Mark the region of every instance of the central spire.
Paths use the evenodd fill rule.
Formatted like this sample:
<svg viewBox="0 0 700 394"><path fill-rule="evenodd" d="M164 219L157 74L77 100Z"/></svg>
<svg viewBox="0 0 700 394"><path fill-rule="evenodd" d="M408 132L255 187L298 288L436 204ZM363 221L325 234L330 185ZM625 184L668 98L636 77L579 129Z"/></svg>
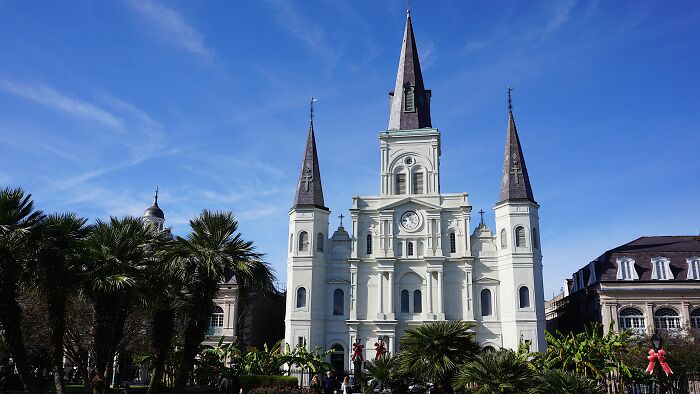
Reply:
<svg viewBox="0 0 700 394"><path fill-rule="evenodd" d="M406 24L398 69L395 88L390 94L391 98L391 104L389 125L388 130L411 130L432 127L430 113L430 101L431 91L425 89L412 25L410 8L407 12Z"/></svg>

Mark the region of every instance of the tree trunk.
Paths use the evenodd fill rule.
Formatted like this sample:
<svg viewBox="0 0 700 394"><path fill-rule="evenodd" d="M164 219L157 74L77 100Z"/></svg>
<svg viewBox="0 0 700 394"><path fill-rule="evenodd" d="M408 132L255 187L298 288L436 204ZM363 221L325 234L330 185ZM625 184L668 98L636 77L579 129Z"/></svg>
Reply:
<svg viewBox="0 0 700 394"><path fill-rule="evenodd" d="M199 292L200 298L193 301L192 306L188 309L186 327L184 333L184 343L180 365L176 373L173 394L183 394L194 365L194 360L198 352L199 346L204 339L206 328L206 318L210 313L213 296Z"/></svg>
<svg viewBox="0 0 700 394"><path fill-rule="evenodd" d="M149 394L160 394L162 391L162 382L165 362L172 344L175 311L172 307L167 309L159 309L155 311L152 323L152 343L154 354L153 365L153 369L148 391Z"/></svg>
<svg viewBox="0 0 700 394"><path fill-rule="evenodd" d="M65 394L63 361L64 357L64 345L65 323L65 300L62 296L47 300L48 306L48 319L51 326L51 336L50 338L52 351L51 358L51 362L54 378L56 394Z"/></svg>
<svg viewBox="0 0 700 394"><path fill-rule="evenodd" d="M8 284L7 282L2 284L0 291L0 324L4 329L6 343L26 391L30 393L37 393L36 382L32 374L25 347L23 341L21 326L21 309L16 299L16 288L13 283ZM3 264L8 263L3 260ZM9 279L6 276L5 280Z"/></svg>
<svg viewBox="0 0 700 394"><path fill-rule="evenodd" d="M123 334L127 311L127 304L123 297L117 296L106 297L95 300L95 340L94 344L95 362L96 369L104 374L107 383L106 388L111 387L111 383L114 357L117 351L117 347Z"/></svg>

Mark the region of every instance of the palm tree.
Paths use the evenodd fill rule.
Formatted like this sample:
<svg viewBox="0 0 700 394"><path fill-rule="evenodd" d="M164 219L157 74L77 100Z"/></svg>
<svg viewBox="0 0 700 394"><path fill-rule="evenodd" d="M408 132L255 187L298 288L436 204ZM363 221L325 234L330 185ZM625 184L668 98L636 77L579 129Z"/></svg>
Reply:
<svg viewBox="0 0 700 394"><path fill-rule="evenodd" d="M132 217L117 218L112 217L109 222L97 220L87 241L89 260L89 276L84 290L93 301L95 310L94 345L95 367L109 379L112 367L110 361L114 359L120 340L123 335L128 311L152 285L145 280L145 271L152 262L156 252L165 241L165 235L154 226L144 225L141 219Z"/></svg>
<svg viewBox="0 0 700 394"><path fill-rule="evenodd" d="M401 351L398 356L401 367L406 373L437 385L439 390L446 392L452 392L452 380L460 365L472 359L479 350L479 346L475 339L475 335L472 330L475 324L458 320L456 321L441 321L423 325L407 330L401 341Z"/></svg>
<svg viewBox="0 0 700 394"><path fill-rule="evenodd" d="M389 354L365 363L365 373L367 380L372 380L374 385L379 385L388 387L393 392L406 392L407 388L404 381L405 376L401 372L397 357Z"/></svg>
<svg viewBox="0 0 700 394"><path fill-rule="evenodd" d="M51 333L50 338L52 351L51 360L57 394L63 394L65 390L63 380L64 336L66 332L66 309L69 296L79 288L80 280L84 275L85 253L84 242L89 230L86 226L87 219L81 218L72 213L49 215L40 227L40 237L37 260L28 274L30 287L42 297L47 306L47 315Z"/></svg>
<svg viewBox="0 0 700 394"><path fill-rule="evenodd" d="M547 370L542 374L543 384L543 392L555 394L600 394L604 392L603 388L599 382L577 374L560 370Z"/></svg>
<svg viewBox="0 0 700 394"><path fill-rule="evenodd" d="M33 393L36 389L23 340L21 325L21 309L17 301L19 286L19 280L28 262L35 257L33 244L36 239L36 229L44 217L41 211L35 210L31 195L26 193L20 188L12 189L4 188L0 190L0 325L3 329L7 346L12 355L25 389Z"/></svg>
<svg viewBox="0 0 700 394"><path fill-rule="evenodd" d="M214 298L219 290L219 283L233 276L240 282L264 291L272 289L273 275L268 265L262 261L262 255L256 252L252 242L244 240L238 230L238 223L231 212L211 212L205 209L200 215L190 221L191 233L186 237L177 237L173 243L168 261L179 274L185 284L189 304L185 309L185 326L182 358L175 379L174 392L178 394L182 393L192 370L199 346L204 339L207 328L207 319L211 312Z"/></svg>
<svg viewBox="0 0 700 394"><path fill-rule="evenodd" d="M485 352L480 354L472 361L465 364L455 377L454 386L456 390L476 394L526 394L539 392L540 385L536 370L530 365L526 359L510 350L502 349L496 352Z"/></svg>

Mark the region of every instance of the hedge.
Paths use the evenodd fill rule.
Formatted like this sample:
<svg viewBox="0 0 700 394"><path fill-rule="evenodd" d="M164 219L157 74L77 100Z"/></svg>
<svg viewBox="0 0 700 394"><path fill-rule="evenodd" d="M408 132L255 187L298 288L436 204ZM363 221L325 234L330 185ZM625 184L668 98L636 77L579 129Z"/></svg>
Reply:
<svg viewBox="0 0 700 394"><path fill-rule="evenodd" d="M241 386L246 392L252 389L265 386L286 387L298 387L298 381L297 377L291 376L269 375L244 375L239 377Z"/></svg>

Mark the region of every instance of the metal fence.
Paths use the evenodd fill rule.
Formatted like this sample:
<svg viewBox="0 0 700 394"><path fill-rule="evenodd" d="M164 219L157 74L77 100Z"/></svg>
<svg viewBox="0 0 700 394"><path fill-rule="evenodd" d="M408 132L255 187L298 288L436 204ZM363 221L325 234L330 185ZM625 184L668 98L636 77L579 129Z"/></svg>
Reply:
<svg viewBox="0 0 700 394"><path fill-rule="evenodd" d="M304 387L309 387L312 379L314 375L318 374L319 376L321 385L323 385L326 378L326 374L319 372L312 372L307 369L299 369L293 368L293 369L285 371L285 374L296 377L298 381L299 386ZM349 376L351 383L353 383L354 379L353 380L354 374L347 371L341 374L334 374L338 381L339 386L345 376Z"/></svg>
<svg viewBox="0 0 700 394"><path fill-rule="evenodd" d="M688 374L680 374L662 378L655 381L644 381L634 380L627 378L622 379L618 376L610 375L602 382L605 388L607 394L700 394L700 375Z"/></svg>

